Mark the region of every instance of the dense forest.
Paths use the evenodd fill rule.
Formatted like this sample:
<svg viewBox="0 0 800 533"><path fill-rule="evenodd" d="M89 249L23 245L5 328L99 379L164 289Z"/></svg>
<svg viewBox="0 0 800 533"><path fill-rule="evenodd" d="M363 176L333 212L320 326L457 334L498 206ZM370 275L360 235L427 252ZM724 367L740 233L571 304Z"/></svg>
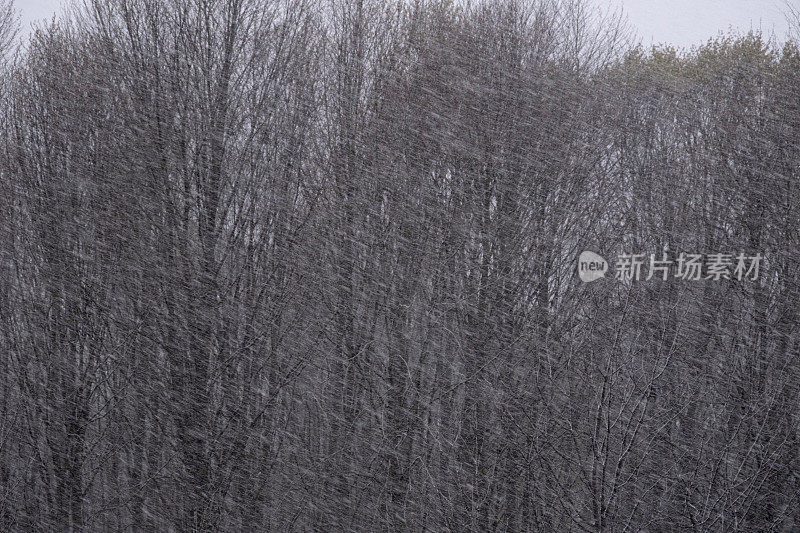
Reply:
<svg viewBox="0 0 800 533"><path fill-rule="evenodd" d="M800 528L800 43L756 33L719 35L692 50L638 46L622 15L576 0L86 0L19 40L13 7L0 4L0 531L353 531L790 532ZM584 249L612 260L622 254L741 253L764 256L758 277L686 280L665 271L665 279L580 281L575 260Z"/></svg>

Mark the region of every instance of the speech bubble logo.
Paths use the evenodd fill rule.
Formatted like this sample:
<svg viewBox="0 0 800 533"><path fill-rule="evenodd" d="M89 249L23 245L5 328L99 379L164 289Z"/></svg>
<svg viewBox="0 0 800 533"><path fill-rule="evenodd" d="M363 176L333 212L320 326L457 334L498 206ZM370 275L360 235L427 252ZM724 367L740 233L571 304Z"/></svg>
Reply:
<svg viewBox="0 0 800 533"><path fill-rule="evenodd" d="M600 255L590 251L583 251L580 255L578 261L578 275L583 282L590 282L604 277L605 274L608 270L608 262Z"/></svg>

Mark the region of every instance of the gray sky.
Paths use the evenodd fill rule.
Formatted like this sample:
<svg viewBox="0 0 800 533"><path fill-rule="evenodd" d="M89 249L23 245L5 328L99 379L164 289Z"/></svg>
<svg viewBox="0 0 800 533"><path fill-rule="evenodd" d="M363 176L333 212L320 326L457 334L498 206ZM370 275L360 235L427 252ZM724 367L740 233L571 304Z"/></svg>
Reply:
<svg viewBox="0 0 800 533"><path fill-rule="evenodd" d="M715 36L721 31L726 33L730 27L745 32L751 29L760 30L768 37L774 32L780 41L787 39L788 27L786 18L787 4L784 0L611 0L611 6L622 5L632 26L645 45L667 43L683 47L704 43L711 37ZM793 7L800 7L800 0L788 0ZM593 0L601 5L609 5L609 0Z"/></svg>
<svg viewBox="0 0 800 533"><path fill-rule="evenodd" d="M67 3L61 0L14 0L15 7L21 16L22 29L23 33L27 33L31 22L44 18L49 19L60 10L61 6Z"/></svg>
<svg viewBox="0 0 800 533"><path fill-rule="evenodd" d="M631 24L645 45L665 42L684 47L703 43L709 38L731 27L745 31L759 28L768 34L774 31L780 40L786 39L787 25L783 12L786 4L783 0L591 0L600 5L622 6L627 13ZM16 7L21 12L24 34L32 21L43 18L50 18L65 4L64 0L16 0ZM800 7L800 0L789 0L795 7Z"/></svg>

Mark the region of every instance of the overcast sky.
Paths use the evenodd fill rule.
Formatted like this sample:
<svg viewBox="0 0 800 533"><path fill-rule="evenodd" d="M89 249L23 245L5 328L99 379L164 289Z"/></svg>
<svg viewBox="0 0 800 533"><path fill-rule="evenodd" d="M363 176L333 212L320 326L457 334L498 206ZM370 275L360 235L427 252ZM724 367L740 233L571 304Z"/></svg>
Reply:
<svg viewBox="0 0 800 533"><path fill-rule="evenodd" d="M731 27L741 30L760 29L768 34L774 32L782 41L787 35L787 23L784 14L786 4L785 0L591 0L600 5L622 6L627 14L630 22L645 45L660 43L668 43L684 47L703 43L709 38ZM27 29L32 21L53 16L65 4L65 0L16 0L16 5L22 16L23 32ZM800 0L789 0L795 7L800 7Z"/></svg>
<svg viewBox="0 0 800 533"><path fill-rule="evenodd" d="M785 13L787 9L787 2L783 0L612 0L612 5L617 6L622 5L632 25L645 45L667 43L683 47L703 43L720 32L727 32L730 27L745 32L751 29L758 30L769 36L774 32L780 41L785 39L789 30ZM800 0L789 0L791 6L798 7Z"/></svg>
<svg viewBox="0 0 800 533"><path fill-rule="evenodd" d="M21 16L22 27L23 31L27 30L32 22L44 18L50 18L59 11L61 5L67 4L62 0L14 0L15 7Z"/></svg>

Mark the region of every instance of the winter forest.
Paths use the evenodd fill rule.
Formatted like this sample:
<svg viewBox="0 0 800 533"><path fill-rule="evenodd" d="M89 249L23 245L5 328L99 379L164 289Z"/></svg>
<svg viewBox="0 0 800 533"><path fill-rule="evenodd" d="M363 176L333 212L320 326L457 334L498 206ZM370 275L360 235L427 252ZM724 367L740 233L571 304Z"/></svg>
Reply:
<svg viewBox="0 0 800 533"><path fill-rule="evenodd" d="M143 532L329 531L532 532L798 532L800 523L800 40L731 31L690 50L637 45L623 14L576 0L83 0L19 41L14 6L0 2L0 531ZM615 279L613 259L622 254L678 255L683 253L763 255L758 277L681 280L674 266L650 280ZM612 263L605 278L584 284L575 272L581 251L592 250Z"/></svg>

